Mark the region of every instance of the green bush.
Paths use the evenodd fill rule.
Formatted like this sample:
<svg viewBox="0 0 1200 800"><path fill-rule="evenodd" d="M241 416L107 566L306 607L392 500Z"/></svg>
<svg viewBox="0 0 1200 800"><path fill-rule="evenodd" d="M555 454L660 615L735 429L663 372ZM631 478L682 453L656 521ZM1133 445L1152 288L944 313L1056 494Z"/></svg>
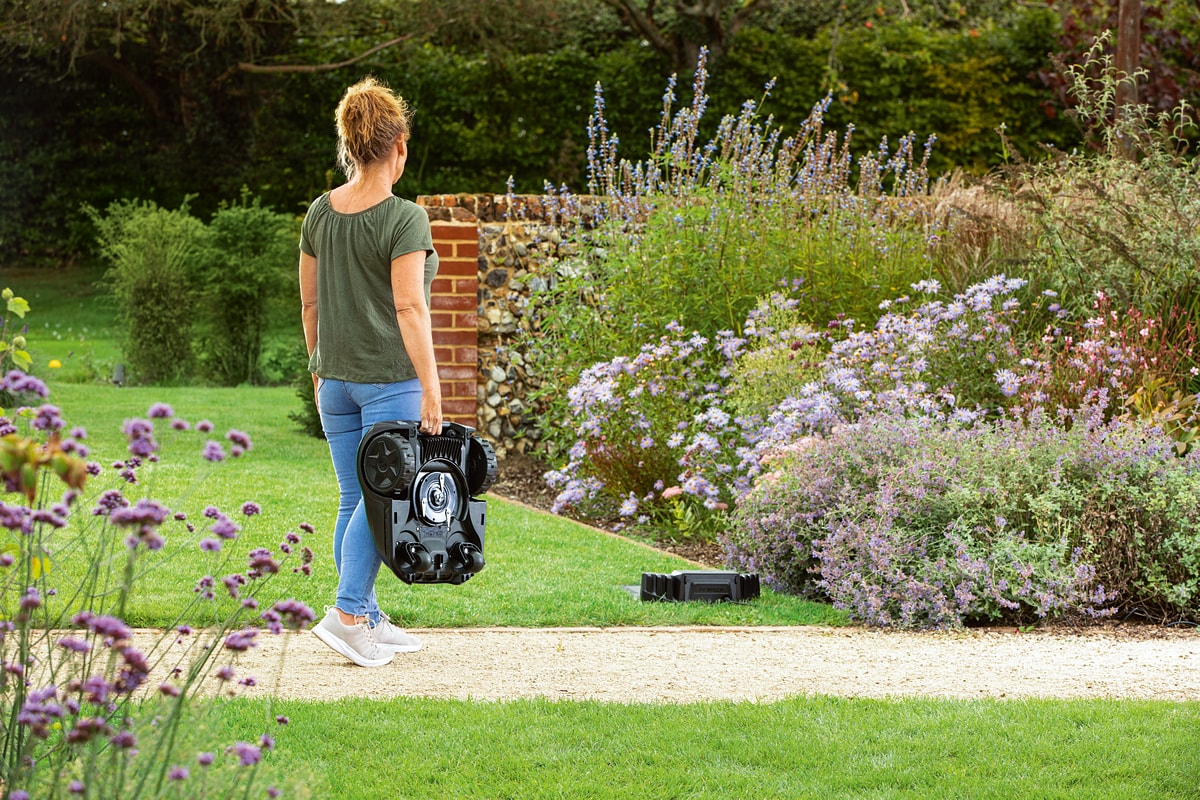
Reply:
<svg viewBox="0 0 1200 800"><path fill-rule="evenodd" d="M169 384L202 377L224 386L265 380L285 382L303 368L303 346L295 304L281 301L289 296L297 258L297 223L295 217L271 211L244 189L238 203L223 203L208 225L192 215L186 202L176 210L163 209L151 201L123 201L111 204L104 213L88 207L102 255L108 260L107 286L117 303L122 353L129 370L128 379L145 384ZM273 342L266 365L261 360L271 324L284 312L292 312L294 335Z"/></svg>
<svg viewBox="0 0 1200 800"><path fill-rule="evenodd" d="M798 388L822 377L822 361L826 352L818 332L800 319L796 301L778 292L760 300L743 329L750 344L737 354L730 368L724 403L737 416L765 421L781 402L794 395Z"/></svg>
<svg viewBox="0 0 1200 800"><path fill-rule="evenodd" d="M200 365L205 375L221 386L263 381L260 361L271 316L272 299L292 288L297 260L298 230L295 217L274 212L244 190L239 202L222 204L208 225L195 271L201 323L197 326L197 345Z"/></svg>
<svg viewBox="0 0 1200 800"><path fill-rule="evenodd" d="M193 329L199 288L195 281L195 265L206 234L204 224L190 214L186 202L175 211L161 208L153 202L121 201L109 206L103 214L89 207L87 212L95 225L101 253L111 266L105 277L117 304L122 350L132 379L149 384L179 382L191 376L193 367Z"/></svg>

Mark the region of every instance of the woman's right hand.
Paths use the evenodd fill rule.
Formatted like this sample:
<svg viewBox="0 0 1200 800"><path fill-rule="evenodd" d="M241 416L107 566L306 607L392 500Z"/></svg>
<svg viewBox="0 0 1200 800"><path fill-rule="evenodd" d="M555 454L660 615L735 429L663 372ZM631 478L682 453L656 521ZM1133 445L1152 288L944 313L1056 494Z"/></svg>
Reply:
<svg viewBox="0 0 1200 800"><path fill-rule="evenodd" d="M441 435L443 420L442 416L441 399L427 392L422 395L421 408L420 431L426 434Z"/></svg>

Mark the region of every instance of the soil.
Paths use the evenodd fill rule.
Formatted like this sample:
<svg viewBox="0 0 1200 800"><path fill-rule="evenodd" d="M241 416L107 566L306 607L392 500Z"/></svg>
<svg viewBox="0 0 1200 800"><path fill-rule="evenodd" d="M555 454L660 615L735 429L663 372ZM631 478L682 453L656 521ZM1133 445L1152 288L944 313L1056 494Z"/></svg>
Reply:
<svg viewBox="0 0 1200 800"><path fill-rule="evenodd" d="M501 701L522 698L587 699L629 703L665 703L722 700L765 702L790 696L997 698L1133 698L1200 702L1200 631L1139 624L1107 623L1078 628L1060 627L1032 630L995 627L943 633L922 633L822 627L719 627L411 630L424 644L419 652L398 655L387 667L363 670L329 649L309 632L259 636L258 646L234 660L237 675L229 684L208 678L208 689L253 697L268 695L296 699L403 696ZM553 499L541 478L545 465L516 454L503 461L493 494L548 510ZM719 563L710 552L686 551L680 553L715 568ZM173 649L203 646L203 637L193 636ZM162 634L144 633L146 650Z"/></svg>

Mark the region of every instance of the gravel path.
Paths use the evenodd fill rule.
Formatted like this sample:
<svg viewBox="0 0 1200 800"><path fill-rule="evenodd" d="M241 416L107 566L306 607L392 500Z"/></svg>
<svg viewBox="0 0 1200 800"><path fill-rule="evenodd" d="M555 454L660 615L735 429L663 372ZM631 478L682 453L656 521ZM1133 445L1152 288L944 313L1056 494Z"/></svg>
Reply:
<svg viewBox="0 0 1200 800"><path fill-rule="evenodd" d="M261 644L236 660L237 678L253 675L257 685L237 688L239 694L308 699L409 696L497 700L538 697L629 702L688 702L710 700L768 701L788 696L815 694L873 698L914 696L958 698L1097 697L1200 701L1200 632L1141 628L1078 633L994 630L941 633L908 633L839 628L612 628L413 630L425 644L420 652L399 655L387 668L365 669L352 665L307 632L261 637Z"/></svg>

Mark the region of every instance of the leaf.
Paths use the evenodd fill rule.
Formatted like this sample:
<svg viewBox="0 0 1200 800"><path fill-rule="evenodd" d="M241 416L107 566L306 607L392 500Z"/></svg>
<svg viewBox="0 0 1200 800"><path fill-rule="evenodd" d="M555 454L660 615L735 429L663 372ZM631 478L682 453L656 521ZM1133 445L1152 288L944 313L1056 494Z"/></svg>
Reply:
<svg viewBox="0 0 1200 800"><path fill-rule="evenodd" d="M27 351L21 350L13 350L11 353L14 363L23 370L26 371L32 366L33 361L31 356Z"/></svg>
<svg viewBox="0 0 1200 800"><path fill-rule="evenodd" d="M31 574L32 578L36 579L42 576L50 574L51 565L51 561L48 555L36 556L30 558Z"/></svg>
<svg viewBox="0 0 1200 800"><path fill-rule="evenodd" d="M8 311L16 314L23 319L25 315L30 309L28 302L24 298L18 297L14 297L8 300L7 305Z"/></svg>
<svg viewBox="0 0 1200 800"><path fill-rule="evenodd" d="M37 468L33 464L27 463L23 463L20 468L18 486L31 504L36 499L38 476Z"/></svg>

